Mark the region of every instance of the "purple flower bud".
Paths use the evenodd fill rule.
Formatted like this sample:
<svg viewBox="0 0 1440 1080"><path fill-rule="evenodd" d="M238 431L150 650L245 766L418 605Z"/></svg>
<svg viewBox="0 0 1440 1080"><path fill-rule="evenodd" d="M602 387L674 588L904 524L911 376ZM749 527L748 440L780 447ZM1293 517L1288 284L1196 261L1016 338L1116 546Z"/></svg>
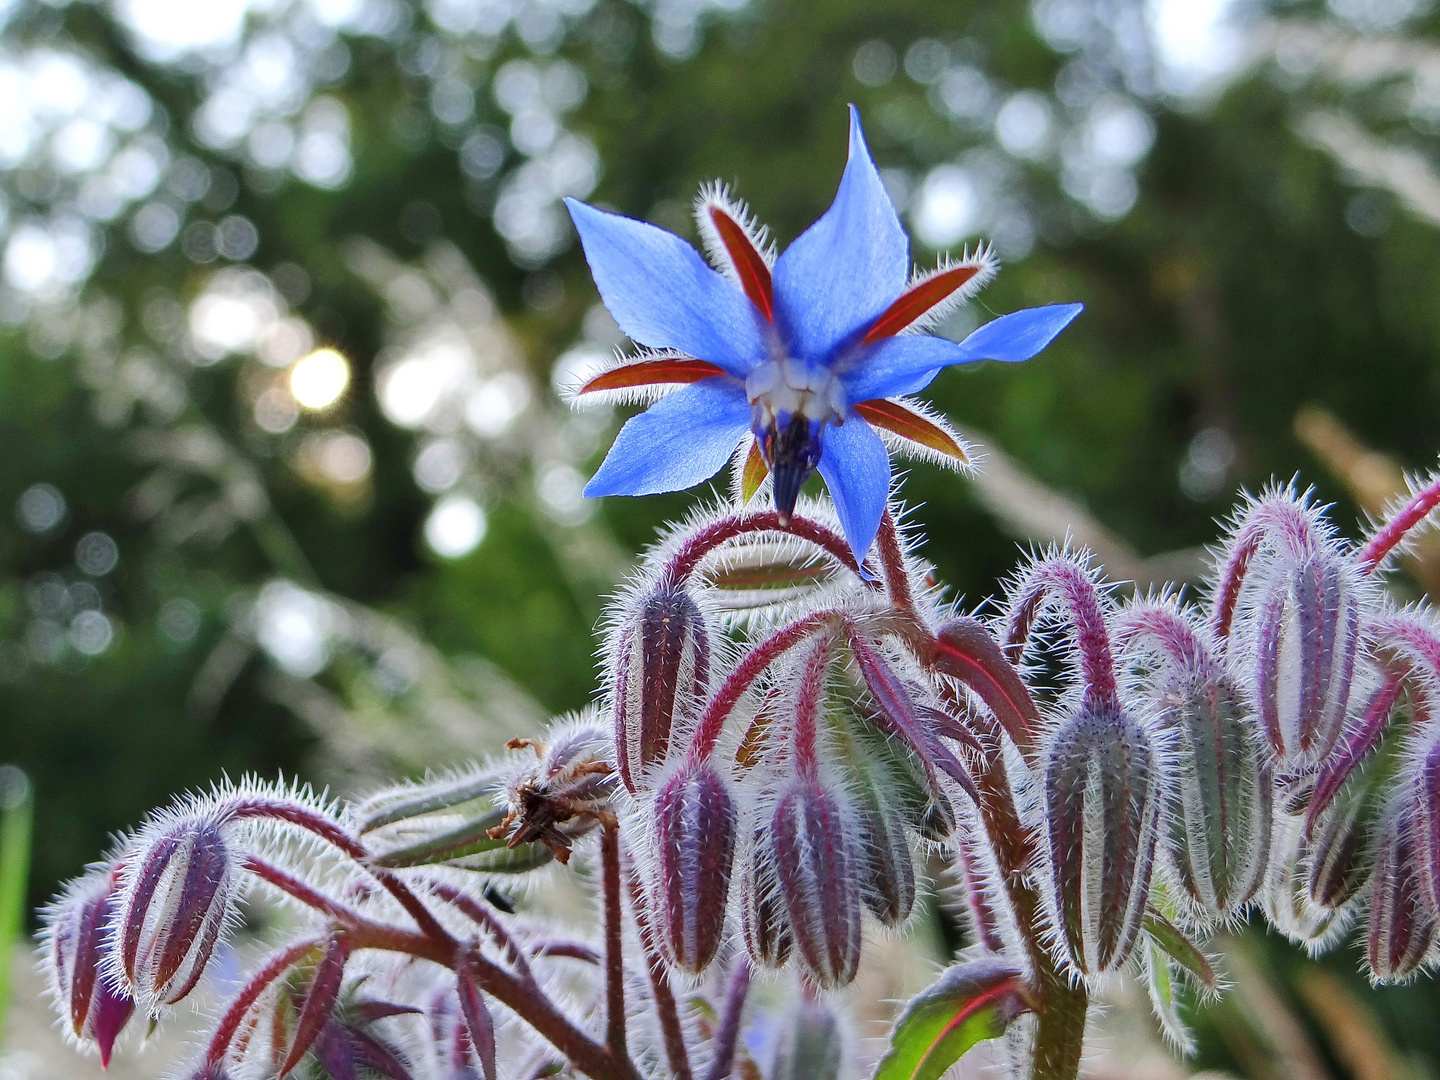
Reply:
<svg viewBox="0 0 1440 1080"><path fill-rule="evenodd" d="M835 989L852 981L857 971L861 949L861 859L852 812L816 778L800 776L783 791L775 805L772 830L778 878L801 961L818 986Z"/></svg>
<svg viewBox="0 0 1440 1080"><path fill-rule="evenodd" d="M740 880L740 904L742 927L748 951L753 960L762 967L779 968L786 963L792 950L793 938L775 867L774 846L763 831L757 830L752 844L743 858Z"/></svg>
<svg viewBox="0 0 1440 1080"><path fill-rule="evenodd" d="M1337 908L1322 907L1311 899L1309 844L1305 841L1303 819L1295 817L1277 817L1272 842L1271 864L1261 896L1263 908L1270 922L1293 941L1318 953L1337 941L1350 926L1353 907L1348 905Z"/></svg>
<svg viewBox="0 0 1440 1080"><path fill-rule="evenodd" d="M665 756L674 722L692 718L705 692L709 676L708 632L703 614L687 590L664 583L645 595L622 627L616 653L614 677L614 717L617 761L621 778L631 792L646 790L646 776Z"/></svg>
<svg viewBox="0 0 1440 1080"><path fill-rule="evenodd" d="M102 1066L108 1066L115 1040L133 1013L134 1003L129 995L115 989L101 971L103 953L118 907L115 901L120 871L105 867L71 883L62 895L46 912L47 965L54 1002L61 1012L67 1034L83 1044L92 1043L99 1047Z"/></svg>
<svg viewBox="0 0 1440 1080"><path fill-rule="evenodd" d="M1370 841L1382 808L1383 791L1380 777L1373 774L1389 770L1372 769L1368 775L1346 788L1318 818L1308 843L1308 866L1306 870L1312 902L1323 908L1338 910L1355 897L1368 879L1371 872L1372 851Z"/></svg>
<svg viewBox="0 0 1440 1080"><path fill-rule="evenodd" d="M728 783L711 762L689 763L661 787L652 805L657 878L654 883L655 921L659 938L673 961L687 972L699 973L713 960L723 937L737 826L737 814Z"/></svg>
<svg viewBox="0 0 1440 1080"><path fill-rule="evenodd" d="M908 919L916 898L916 881L911 847L902 822L897 814L877 800L863 798L859 805L859 831L862 873L861 885L864 904L884 926L898 926Z"/></svg>
<svg viewBox="0 0 1440 1080"><path fill-rule="evenodd" d="M1165 706L1160 723L1176 734L1178 799L1170 818L1170 858L1178 880L1202 921L1224 921L1256 894L1264 879L1271 837L1272 782L1250 713L1238 689L1227 678L1194 678L1160 695Z"/></svg>
<svg viewBox="0 0 1440 1080"><path fill-rule="evenodd" d="M1386 808L1378 833L1372 882L1367 941L1367 960L1373 979L1378 982L1402 981L1414 973L1427 955L1436 936L1437 927L1435 913L1424 893L1423 874L1416 841L1414 804L1406 792L1394 798Z"/></svg>
<svg viewBox="0 0 1440 1080"><path fill-rule="evenodd" d="M151 1014L186 997L198 983L229 917L239 884L235 855L218 818L192 816L166 822L151 831L127 857L121 891L121 914L110 959L140 1006Z"/></svg>
<svg viewBox="0 0 1440 1080"><path fill-rule="evenodd" d="M1089 975L1115 970L1125 962L1137 939L1149 893L1160 805L1157 762L1149 733L1113 699L1089 697L1061 727L1050 744L1044 768L1043 806L1051 877L1047 903L1063 949L1078 972Z"/></svg>
<svg viewBox="0 0 1440 1080"><path fill-rule="evenodd" d="M1343 733L1358 649L1361 602L1366 583L1352 563L1322 545L1275 577L1258 605L1253 637L1260 721L1275 757L1282 766L1307 765L1325 758Z"/></svg>

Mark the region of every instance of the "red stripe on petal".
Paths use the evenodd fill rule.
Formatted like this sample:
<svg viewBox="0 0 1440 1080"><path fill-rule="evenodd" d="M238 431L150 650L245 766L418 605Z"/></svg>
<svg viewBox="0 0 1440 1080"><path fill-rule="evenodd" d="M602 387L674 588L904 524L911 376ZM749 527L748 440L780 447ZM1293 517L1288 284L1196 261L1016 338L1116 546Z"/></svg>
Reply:
<svg viewBox="0 0 1440 1080"><path fill-rule="evenodd" d="M720 207L711 205L708 213L730 257L745 293L768 320L773 322L773 292L770 268L741 225Z"/></svg>
<svg viewBox="0 0 1440 1080"><path fill-rule="evenodd" d="M969 459L962 447L950 434L923 416L893 401L878 399L857 404L854 408L856 413L869 422L902 437L968 464Z"/></svg>
<svg viewBox="0 0 1440 1080"><path fill-rule="evenodd" d="M690 384L725 373L722 368L705 361L692 359L658 359L639 361L606 371L587 381L577 392L581 394L605 390L614 390L654 384Z"/></svg>
<svg viewBox="0 0 1440 1080"><path fill-rule="evenodd" d="M875 321L862 339L862 345L868 345L899 333L966 284L982 270L981 265L956 266L930 277L903 293Z"/></svg>

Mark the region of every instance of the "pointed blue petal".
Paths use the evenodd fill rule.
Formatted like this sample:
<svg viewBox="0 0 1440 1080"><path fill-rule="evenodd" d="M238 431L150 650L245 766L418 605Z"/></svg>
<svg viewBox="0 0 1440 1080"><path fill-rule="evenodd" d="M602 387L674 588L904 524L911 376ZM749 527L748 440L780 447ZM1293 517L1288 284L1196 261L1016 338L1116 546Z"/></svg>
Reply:
<svg viewBox="0 0 1440 1080"><path fill-rule="evenodd" d="M665 397L624 425L602 464L583 491L586 496L641 495L682 490L709 478L724 465L750 427L750 408L742 387L732 379L716 377L680 389Z"/></svg>
<svg viewBox="0 0 1440 1080"><path fill-rule="evenodd" d="M981 326L960 343L960 349L972 360L988 359L1011 362L1028 360L1045 348L1083 309L1083 303L1051 305L1026 309L1002 316Z"/></svg>
<svg viewBox="0 0 1440 1080"><path fill-rule="evenodd" d="M857 112L852 105L849 160L834 201L826 213L788 247L779 258L772 273L778 320L788 336L794 355L811 361L823 361L838 342L879 316L904 289L910 270L907 238L868 151Z"/></svg>
<svg viewBox="0 0 1440 1080"><path fill-rule="evenodd" d="M1028 360L1048 345L1084 308L1080 303L1032 308L1005 315L986 323L958 344L937 336L908 334L885 339L864 352L849 371L840 373L849 404L915 393L930 383L942 367L985 359L1013 362Z"/></svg>
<svg viewBox="0 0 1440 1080"><path fill-rule="evenodd" d="M886 503L891 475L889 456L882 440L869 424L852 413L842 425L826 429L819 468L835 505L845 536L858 560L863 561L877 533Z"/></svg>
<svg viewBox="0 0 1440 1080"><path fill-rule="evenodd" d="M641 345L676 350L717 365L741 378L766 354L756 309L737 286L712 269L687 242L653 225L596 209L569 197L565 201L577 229L597 287L606 306L624 332Z"/></svg>

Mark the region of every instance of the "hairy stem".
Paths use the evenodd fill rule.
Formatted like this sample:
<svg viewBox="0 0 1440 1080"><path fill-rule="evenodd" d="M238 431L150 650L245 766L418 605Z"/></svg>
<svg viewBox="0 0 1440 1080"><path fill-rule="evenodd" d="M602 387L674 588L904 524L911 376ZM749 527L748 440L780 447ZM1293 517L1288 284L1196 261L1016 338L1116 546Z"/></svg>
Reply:
<svg viewBox="0 0 1440 1080"><path fill-rule="evenodd" d="M877 539L880 560L884 573L886 585L892 604L898 610L908 612L914 610L914 601L908 576L905 571L903 552L896 523L888 505L883 515Z"/></svg>
<svg viewBox="0 0 1440 1080"><path fill-rule="evenodd" d="M675 1080L694 1080L683 1030L674 996L669 983L667 967L656 946L642 900L640 883L632 870L627 870L627 885L630 893L634 915L643 951L667 1061Z"/></svg>
<svg viewBox="0 0 1440 1080"><path fill-rule="evenodd" d="M733 670L712 698L698 726L690 751L692 760L703 761L712 751L730 714L748 689L772 663L815 631L840 619L838 613L828 610L810 614L772 633L753 648Z"/></svg>
<svg viewBox="0 0 1440 1080"><path fill-rule="evenodd" d="M626 1040L625 983L623 946L620 843L618 827L612 824L604 824L601 833L602 878L605 955L605 976L607 1007L606 1046L617 1059L628 1058Z"/></svg>
<svg viewBox="0 0 1440 1080"><path fill-rule="evenodd" d="M1401 543L1410 531L1424 521L1435 508L1440 505L1440 479L1435 479L1413 494L1406 504L1375 532L1356 556L1357 561L1364 571L1369 573L1381 566L1394 549Z"/></svg>
<svg viewBox="0 0 1440 1080"><path fill-rule="evenodd" d="M752 513L728 516L695 532L666 563L664 577L674 584L681 584L694 573L703 558L722 544L747 533L778 532L795 536L819 547L853 572L865 576L843 536L818 523L802 517L792 517L787 524L782 524L778 512L769 510Z"/></svg>
<svg viewBox="0 0 1440 1080"><path fill-rule="evenodd" d="M750 965L746 956L742 955L737 959L727 990L719 1025L714 1038L714 1052L705 1080L724 1080L731 1075L751 976Z"/></svg>

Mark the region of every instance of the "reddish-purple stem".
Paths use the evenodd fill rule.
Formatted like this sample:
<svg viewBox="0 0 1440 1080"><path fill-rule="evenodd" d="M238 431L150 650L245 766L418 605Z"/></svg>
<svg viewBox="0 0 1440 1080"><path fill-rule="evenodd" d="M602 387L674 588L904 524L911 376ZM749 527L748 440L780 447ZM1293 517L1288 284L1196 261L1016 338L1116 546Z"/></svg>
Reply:
<svg viewBox="0 0 1440 1080"><path fill-rule="evenodd" d="M822 707L826 670L830 657L831 635L819 635L803 667L795 707L794 744L795 764L800 775L810 778L817 776L819 766L817 755L817 720Z"/></svg>
<svg viewBox="0 0 1440 1080"><path fill-rule="evenodd" d="M703 528L688 537L667 563L664 570L664 578L676 585L683 584L694 572L705 556L722 544L747 533L764 532L781 532L811 542L825 551L855 573L866 576L843 536L818 523L802 517L792 517L788 524L782 524L778 512L769 510L726 517Z"/></svg>
<svg viewBox="0 0 1440 1080"><path fill-rule="evenodd" d="M355 912L315 889L307 883L272 864L253 855L248 855L243 865L245 869L295 899L321 913L341 926L351 927L360 925L365 920Z"/></svg>
<svg viewBox="0 0 1440 1080"><path fill-rule="evenodd" d="M602 883L605 954L605 978L607 1003L606 1046L617 1059L627 1058L626 1031L624 953L623 943L620 846L618 828L613 824L601 826Z"/></svg>
<svg viewBox="0 0 1440 1080"><path fill-rule="evenodd" d="M1309 839L1320 816L1359 764L1379 740L1402 693L1404 673L1392 668L1384 670L1381 686L1374 692L1360 722L1326 758L1311 795L1304 826L1305 838Z"/></svg>
<svg viewBox="0 0 1440 1080"><path fill-rule="evenodd" d="M325 937L303 941L290 946L274 956L256 972L226 1010L212 1036L206 1052L205 1063L210 1066L221 1065L245 1015L269 986L307 953L324 945L329 937Z"/></svg>
<svg viewBox="0 0 1440 1080"><path fill-rule="evenodd" d="M500 945L522 979L531 984L536 982L527 960L524 950L520 949L501 922L486 906L452 886L438 882L430 882L430 890L438 897L451 905L489 933Z"/></svg>
<svg viewBox="0 0 1440 1080"><path fill-rule="evenodd" d="M1374 533L1357 554L1357 561L1366 573L1372 572L1380 566L1411 530L1423 522L1440 503L1440 479L1436 479L1412 495L1408 502Z"/></svg>
<svg viewBox="0 0 1440 1080"><path fill-rule="evenodd" d="M886 584L893 606L900 611L913 611L914 603L908 576L905 571L903 551L896 523L887 505L882 518L880 529L877 537L879 558L884 571Z"/></svg>
<svg viewBox="0 0 1440 1080"><path fill-rule="evenodd" d="M1169 661L1188 671L1210 675L1216 674L1215 663L1206 645L1196 634L1189 622L1172 608L1161 604L1144 603L1121 612L1115 619L1115 648L1122 653L1137 643L1147 641L1160 649Z"/></svg>
<svg viewBox="0 0 1440 1080"><path fill-rule="evenodd" d="M1088 696L1107 701L1117 699L1118 692L1108 630L1099 594L1091 577L1072 557L1063 555L1044 559L1027 572L1018 589L1008 617L1004 641L1011 662L1018 662L1031 635L1035 621L1046 602L1057 594L1070 626Z"/></svg>
<svg viewBox="0 0 1440 1080"><path fill-rule="evenodd" d="M731 1075L750 982L751 970L747 958L742 954L737 960L730 979L717 1030L713 1040L714 1050L705 1080L725 1080Z"/></svg>
<svg viewBox="0 0 1440 1080"><path fill-rule="evenodd" d="M712 698L698 726L690 751L692 761L701 762L710 756L730 714L748 689L763 672L786 652L822 626L834 623L839 617L835 612L827 610L808 615L774 632L754 647L732 671Z"/></svg>
<svg viewBox="0 0 1440 1080"><path fill-rule="evenodd" d="M644 955L666 1057L674 1080L693 1080L693 1074L675 999L669 983L668 970L656 946L653 932L646 914L640 883L632 870L627 870L626 877L631 899L631 905Z"/></svg>
<svg viewBox="0 0 1440 1080"><path fill-rule="evenodd" d="M1216 636L1222 643L1228 640L1241 588L1256 553L1265 540L1275 538L1295 555L1303 555L1315 547L1314 525L1303 508L1290 499L1270 497L1256 504L1238 527L1230 546L1230 555L1220 572L1213 603L1211 623Z"/></svg>
<svg viewBox="0 0 1440 1080"><path fill-rule="evenodd" d="M367 865L369 851L337 823L297 801L270 799L245 799L231 804L226 813L232 819L263 818L288 822L325 840L362 865L394 898L411 916L423 932L438 942L454 945L453 940L419 898L402 882L386 871Z"/></svg>

